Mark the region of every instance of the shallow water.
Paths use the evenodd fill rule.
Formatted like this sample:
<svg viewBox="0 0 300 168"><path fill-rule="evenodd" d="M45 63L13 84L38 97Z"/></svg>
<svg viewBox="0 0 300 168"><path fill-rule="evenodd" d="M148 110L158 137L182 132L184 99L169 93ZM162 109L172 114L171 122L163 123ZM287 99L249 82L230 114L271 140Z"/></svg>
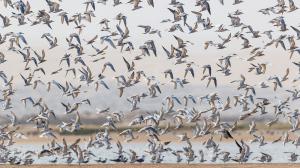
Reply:
<svg viewBox="0 0 300 168"><path fill-rule="evenodd" d="M254 144L247 143L250 147L250 151L253 152L250 157L247 163L259 163L255 157L261 156L260 152L263 152L272 155L272 163L289 163L290 154L285 152L295 152L296 154L300 154L299 150L291 142L286 144L285 147L281 142L273 144L269 143L260 147L258 143L252 143ZM89 149L96 157L91 156L89 164L96 164L95 159L100 158L107 158L107 163L115 163L109 160L117 158L117 153L116 155L117 148L115 144L113 144L111 149L106 149L105 147L97 148L94 147ZM123 143L123 150L129 153L129 149L136 151L139 156L146 155L145 163L150 163L150 156L144 151L147 150L147 144L143 143ZM212 149L206 149L202 143L192 143L194 152L197 156L199 155L198 151L203 149L204 153L204 159L207 161L203 163L225 163L219 158L223 158L221 154L215 162L211 161L213 154ZM226 151L231 153L230 156L234 159L238 154L238 148L235 143L219 143L219 152ZM39 151L42 149L42 145L25 144L23 145L15 145L9 148L11 151L17 150L23 152L28 150ZM176 163L176 157L170 152L165 152L162 154L164 157L163 163ZM36 158L38 157L34 156L35 161L34 164L50 164L49 160L55 159L55 156ZM183 150L181 149L187 145L185 143L177 144L171 143L165 147L169 147L175 150ZM62 164L66 163L66 159L61 156L58 156L57 164ZM198 156L192 163L200 163ZM187 162L185 157L182 153L183 163ZM86 144L81 144L82 148L85 148ZM76 156L74 155L75 159L73 163L77 162ZM230 161L227 163L235 163L234 161ZM22 158L22 154L18 155ZM129 155L124 154L128 157ZM299 163L300 161L295 161Z"/></svg>

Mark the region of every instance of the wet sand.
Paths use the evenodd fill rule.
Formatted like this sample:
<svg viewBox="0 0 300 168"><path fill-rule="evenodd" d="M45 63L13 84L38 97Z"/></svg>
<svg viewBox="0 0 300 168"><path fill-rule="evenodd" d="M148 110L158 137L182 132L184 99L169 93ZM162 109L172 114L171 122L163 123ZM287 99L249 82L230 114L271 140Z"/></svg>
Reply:
<svg viewBox="0 0 300 168"><path fill-rule="evenodd" d="M56 167L63 168L77 168L81 167L90 168L142 168L140 167L147 168L195 168L199 167L204 168L296 168L300 167L300 164L188 164L138 164L107 164L87 165L80 165L82 166L76 165L61 165L57 164L59 165L39 165L23 166L21 167L38 168L52 168ZM7 165L0 165L0 167L11 168L18 168L21 166Z"/></svg>

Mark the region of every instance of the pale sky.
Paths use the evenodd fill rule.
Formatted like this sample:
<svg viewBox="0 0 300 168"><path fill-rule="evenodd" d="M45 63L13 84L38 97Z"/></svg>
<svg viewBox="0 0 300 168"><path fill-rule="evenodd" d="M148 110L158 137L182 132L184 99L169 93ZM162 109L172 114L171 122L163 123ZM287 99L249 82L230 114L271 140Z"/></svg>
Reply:
<svg viewBox="0 0 300 168"><path fill-rule="evenodd" d="M252 26L254 30L264 31L273 30L273 37L276 38L281 34L269 21L281 15L264 15L258 12L260 9L270 7L276 5L276 0L244 0L245 2L238 5L232 5L233 0L225 0L225 6L221 5L218 0L209 0L212 13L211 17L206 11L202 12L204 18L210 17L212 22L215 27L210 30L203 30L203 26L199 25L198 32L192 34L188 34L188 29L184 26L185 34L178 31L171 33L166 31L173 23L159 23L164 19L173 19L171 12L167 8L175 8L168 5L170 0L155 0L155 8L148 6L145 0L141 4L143 8L132 12L132 5L123 0L123 4L112 8L112 0L106 5L100 4L96 4L95 18L92 18L92 24L85 21L81 22L87 26L80 35L86 55L82 57L89 65L96 77L99 74L104 63L109 61L116 67L116 74L108 69L104 74L106 77L105 81L112 86L110 90L100 89L99 93L94 93L90 88L87 95L82 96L87 98L92 97L92 107L82 107L88 110L110 106L115 110L125 110L129 109L126 97L143 92L146 88L144 83L132 88L128 88L122 98L117 97L118 92L115 80L111 82L115 77L126 72L126 67L122 59L123 56L130 61L136 56L140 54L139 46L148 40L154 40L158 53L158 57L150 56L136 62L136 70L144 70L147 76L156 76L160 83L167 83L167 86L162 86L163 94L155 99L148 99L140 104L146 109L153 109L152 106L159 110L161 100L166 96L172 94L176 95L193 94L198 96L202 96L212 91L217 91L225 95L233 93L238 93L229 82L239 78L240 74L247 76L247 83L252 84L256 84L269 78L270 75L284 75L286 67L291 67L291 78L297 77L297 70L288 58L289 53L281 48L270 47L265 50L265 56L257 59L251 63L260 63L265 62L269 63L266 74L258 76L253 73L248 73L249 62L236 58L232 58L232 75L228 77L224 78L221 73L216 73L217 68L216 63L218 58L235 53L240 57L248 59L251 49L241 50L243 41L235 38L223 50L219 50L213 47L209 47L208 50L204 50L204 42L209 40L220 41L217 35L227 37L230 32L234 35L240 28L235 28L229 27L230 19L226 16L238 9L245 13L240 16L242 23ZM67 52L72 54L73 58L77 56L75 50L69 50L65 38L76 31L72 22L69 27L60 23L60 18L57 13L51 14L53 31L45 25L30 26L29 24L21 26L17 26L16 20L11 18L13 25L3 29L0 21L0 32L2 35L9 32L22 32L24 33L29 45L40 53L42 49L46 49L46 58L47 62L40 66L46 70L46 76L41 75L41 79L47 82L55 79L61 82L65 81L65 72L52 76L48 75L53 71L59 69L60 58ZM110 47L107 51L105 57L107 58L96 63L90 63L91 59L87 56L95 52L90 46L86 45L83 39L89 40L97 34L99 37L108 34L100 31L101 28L99 23L104 17L112 21L109 24L112 29L116 31L115 27L118 22L114 18L118 13L122 13L127 16L127 20L130 33L129 41L133 42L136 51L120 53L120 47L116 50ZM191 41L195 45L188 45L188 62L193 61L200 67L195 67L195 79L188 77L193 89L188 87L174 91L168 87L170 79L164 79L163 71L167 69L172 69L176 77L183 78L185 64L178 65L174 65L175 59L169 60L161 47L162 45L169 49L171 44L178 45L173 35L180 37L185 40ZM0 51L6 55L7 62L0 65L0 70L5 71L8 76L15 75L14 81L16 88L23 93L18 92L15 97L17 111L20 111L19 103L17 99L24 97L24 93L35 95L36 98L42 96L52 104L53 98L72 102L73 100L64 98L54 91L45 94L43 86L32 93L32 89L22 88L23 82L19 75L20 72L26 75L30 72L23 72L24 66L21 56L7 50L8 42L0 46ZM220 87L216 89L212 87L205 91L206 81L200 81L202 74L202 66L206 64L212 64L214 76L218 77L218 83ZM85 9L85 5L83 5L84 0L64 0L61 4L61 8L68 12L70 16L79 12L83 13ZM290 13L285 13L284 18L290 30L283 33L289 35L296 35L294 31L290 29L290 25L297 27L299 23L300 10ZM190 11L199 11L201 7L194 7L195 0L183 0L185 12L188 14L188 23L193 26L197 17ZM59 46L52 50L48 50L49 46L46 40L40 38L43 33L49 33L57 37ZM143 34L143 29L137 27L137 25L149 25L162 31L162 39L155 35ZM265 35L258 39L251 38L251 34L244 33L254 47L261 47L270 41ZM29 0L34 13L42 9L49 10L45 1ZM216 33L215 31L219 24L224 24L230 31L222 33ZM11 15L12 9L10 8L5 9L1 1L0 10L1 15ZM95 44L98 48L103 48L107 44L100 44L100 39L98 38ZM58 101L58 105L53 104L53 108L63 110ZM299 55L295 53L293 61L299 61ZM70 76L67 80L72 81L78 84L78 79L74 80ZM300 2L295 0L296 6L300 6ZM271 87L267 90L261 93L271 92ZM110 96L111 100L107 100L107 96ZM74 67L80 68L80 64ZM32 109L24 109L29 112ZM130 73L125 73L128 77ZM291 85L291 83L286 83L286 85ZM285 40L286 45L289 43ZM65 63L63 68L66 69ZM183 22L179 22L183 26Z"/></svg>

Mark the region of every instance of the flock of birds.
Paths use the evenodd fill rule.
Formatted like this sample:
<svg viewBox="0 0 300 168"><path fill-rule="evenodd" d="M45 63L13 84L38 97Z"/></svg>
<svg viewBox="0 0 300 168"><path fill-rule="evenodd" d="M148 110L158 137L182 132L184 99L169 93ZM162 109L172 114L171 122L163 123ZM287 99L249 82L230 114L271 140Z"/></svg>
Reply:
<svg viewBox="0 0 300 168"><path fill-rule="evenodd" d="M299 110L291 107L291 103L297 101L300 97L299 90L293 87L289 87L288 83L297 83L300 77L290 78L290 69L300 70L300 62L294 61L300 53L300 49L296 43L300 38L300 28L296 25L288 25L285 15L295 12L298 8L293 0L276 0L273 6L259 10L259 14L274 16L268 23L273 25L273 29L260 31L249 25L241 17L245 12L238 9L223 18L230 20L230 25L222 24L216 27L210 17L219 11L212 11L210 0L195 0L195 6L199 11L186 11L184 1L171 0L167 9L172 17L161 19L160 24L171 25L164 31L148 25L136 25L136 29L141 29L145 32L140 37L157 37L172 36L177 43L158 47L156 40L147 40L140 46L131 40L131 32L127 23L134 22L122 12L112 19L102 18L99 23L100 31L92 38L87 40L82 37L82 31L88 31L89 24L99 21L95 14L98 4L115 7L132 5L132 12L139 12L146 8L155 8L158 2L154 0L131 0L127 2L123 0L86 0L81 4L85 12L72 14L61 7L62 1L44 0L49 9L32 10L30 1L18 0L2 0L2 5L12 13L0 13L2 29L8 31L13 27L21 29L25 25L46 27L50 30L55 30L55 17L59 17L62 25L75 31L67 37L59 38L50 33L44 33L39 40L48 42L50 48L38 49L32 48L27 39L30 35L20 32L11 32L0 35L0 47L7 45L7 51L0 51L0 67L9 63L9 59L15 54L25 68L15 76L4 70L0 71L3 112L10 124L3 124L0 129L0 163L21 164L33 164L36 158L56 157L49 163L56 163L58 158L65 158L66 163L87 163L92 159L102 164L108 160L116 162L142 163L147 157L153 163L162 163L166 154L173 154L179 162L206 162L203 151L194 151L191 140L199 141L203 136L210 137L203 144L208 150L212 150L214 154L212 161L221 160L225 162L233 161L241 163L249 161L250 157L260 162L272 162L272 156L266 152L256 153L251 151L249 144L257 142L260 146L281 142L300 146L300 137L291 140L290 135L296 136L299 129ZM218 88L218 80L232 77L232 59L248 62L249 72L266 79L258 85L251 85L246 79L247 74L242 74L228 84L239 91L240 95L228 95L223 99L217 91L198 97L189 92L183 97L171 95L164 98L159 111L139 114L133 119L126 118L127 114L136 113L145 99L153 100L163 93L162 86L168 86L174 93L192 83L192 79L205 82L207 88ZM26 133L21 131L21 125L16 113L12 110L15 103L12 97L23 87L33 90L43 89L50 93L59 92L66 101L70 99L76 103L60 102L56 103L65 109L64 113L49 107L44 99L28 96L21 99L25 109L29 106L40 112L32 116L25 121L33 126L39 131L39 136L51 139L51 143L42 147L39 151L29 150L25 152L9 150L15 144L14 139L27 139ZM111 111L110 107L95 110L105 121L96 135L91 136L86 146L80 145L80 138L73 143L68 142L63 138L62 143L58 143L58 131L73 133L81 130L84 124L80 119L82 106L91 106L92 101L84 88L93 88L93 92L101 93L101 89L107 90L113 94L118 91L119 99L126 99L130 104L128 112ZM217 59L215 64L200 65L201 59L197 62L189 60L189 46L199 45L206 50L222 50L231 44L233 39L241 42L241 48L251 56L243 59L234 53ZM285 59L293 63L293 67L286 67L283 74L267 76L269 63L259 62L265 55L264 51L271 47L279 48L290 54ZM158 76L150 75L137 65L145 58L154 59L165 56L170 60L174 61L174 65L184 67L184 71L181 77L171 69L167 69ZM287 121L291 128L272 142L266 142L263 134L259 136L255 118L270 115L273 119L265 123L269 128L281 121ZM142 136L146 137L147 149L142 155L138 155L134 148L125 152L119 139L123 139L126 143L138 139ZM200 45L185 39L184 34L200 34L209 31L215 31L219 40L204 42ZM67 52L61 57L59 65L50 64L53 71L46 71L45 65L51 56L51 51L67 45ZM283 99L278 98L257 97L256 89L268 89L274 92L285 89L289 96ZM220 149L218 142L213 138L218 135L236 144L236 155ZM243 122L249 122L248 134L254 137L249 143L235 136L238 125ZM171 141L162 142L161 135L174 135L186 146L181 150L173 150ZM131 57L117 56L123 63L115 66L108 55L110 50L119 50L120 54L139 52ZM91 151L101 148L101 150L113 150L116 144L115 158L99 158ZM240 109L239 117L232 122L225 122L221 117L234 108ZM134 94L124 98L124 92L141 84L146 88L142 93ZM124 66L128 72L112 77L117 87L115 88L107 84L111 77L108 73L117 75L115 70ZM228 2L237 7L244 2L240 0L219 0L221 6ZM50 123L63 115L71 121L61 121L57 126ZM256 46L251 41L264 38L265 42L263 46ZM64 80L47 80L49 76L54 77L59 74L64 74ZM128 129L119 128L119 124L125 120L129 120ZM289 161L297 161L299 154L291 152ZM113 139L109 132L118 132L118 139ZM92 67L102 65L101 72L94 71ZM13 81L22 79L22 87ZM199 104L207 108L203 110L196 108ZM185 126L190 124L191 128L186 130ZM183 33L181 37L174 32ZM165 78L168 82L159 82ZM84 52L91 49L93 53ZM15 72L12 67L9 71ZM175 133L181 131L180 135Z"/></svg>

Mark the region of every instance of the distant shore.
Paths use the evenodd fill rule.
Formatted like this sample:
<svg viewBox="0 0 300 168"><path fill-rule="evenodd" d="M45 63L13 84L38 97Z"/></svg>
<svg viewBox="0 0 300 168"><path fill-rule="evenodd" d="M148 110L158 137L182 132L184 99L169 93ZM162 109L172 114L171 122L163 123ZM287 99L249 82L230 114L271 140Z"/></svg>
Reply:
<svg viewBox="0 0 300 168"><path fill-rule="evenodd" d="M88 143L90 137L94 137L96 135L94 134L60 134L56 133L57 137L56 141L61 143L63 138L70 142L73 142L80 138L81 139L81 143ZM110 134L111 138L112 136L113 141L118 140L124 143L137 143L146 142L148 136L147 136L143 133L136 133L133 135L137 138L129 142L124 142L125 138L124 137L119 135L119 131L112 131ZM14 140L17 144L21 145L32 144L43 144L48 143L53 139L45 138L41 138L35 135L30 135L29 134L28 139L19 139L15 138ZM183 133L183 132L187 132L188 137L193 137L192 132L192 130L188 130L182 129L184 130L176 130L176 132L170 133L160 136L160 140L163 142L170 141L173 143L182 143L176 135L179 135ZM285 131L286 130L278 130L274 129L276 130L262 131L258 131L254 134L259 135L264 135L267 142L271 142L277 139L281 136L282 136ZM239 130L234 132L233 131L232 135L234 139L239 140L243 139L245 141L249 141L254 138L252 135L248 134L248 132L244 130ZM211 138L212 135L206 135L204 136L195 138L191 138L191 142L197 143L206 141L207 139ZM215 134L213 137L214 141L219 142L220 142L221 139L220 135ZM229 142L235 142L233 141L235 140L222 138L222 142L226 143ZM295 139L295 135L290 135L290 138Z"/></svg>

